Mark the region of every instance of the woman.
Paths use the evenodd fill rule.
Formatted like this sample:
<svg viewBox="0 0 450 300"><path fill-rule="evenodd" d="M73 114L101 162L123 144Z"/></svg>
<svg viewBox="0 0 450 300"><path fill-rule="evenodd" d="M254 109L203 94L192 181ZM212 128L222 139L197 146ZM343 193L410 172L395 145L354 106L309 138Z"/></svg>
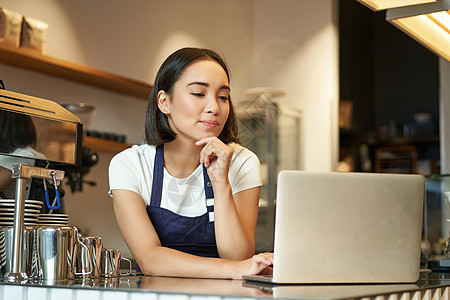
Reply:
<svg viewBox="0 0 450 300"><path fill-rule="evenodd" d="M240 279L245 274L268 273L273 262L273 254L261 254L253 256L255 250L254 239L261 182L257 157L248 150L237 144L237 129L236 120L230 97L229 73L226 65L220 56L211 50L194 48L183 48L170 55L159 69L153 87L147 111L145 129L146 145L135 146L120 153L112 159L109 170L110 190L119 227L128 246L144 274L166 276L224 278Z"/></svg>

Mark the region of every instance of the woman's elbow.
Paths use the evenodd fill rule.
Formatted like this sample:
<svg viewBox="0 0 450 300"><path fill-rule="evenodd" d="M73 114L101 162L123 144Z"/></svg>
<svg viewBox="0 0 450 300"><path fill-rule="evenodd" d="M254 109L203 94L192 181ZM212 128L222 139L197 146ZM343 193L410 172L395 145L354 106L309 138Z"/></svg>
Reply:
<svg viewBox="0 0 450 300"><path fill-rule="evenodd" d="M138 262L139 268L141 272L145 275L150 276L156 276L161 275L159 271L158 273L158 266L150 261L148 260L144 261L142 261Z"/></svg>
<svg viewBox="0 0 450 300"><path fill-rule="evenodd" d="M255 253L255 249L254 244L253 246L241 247L237 247L233 249L230 251L220 251L219 249L219 253L220 257L226 259L234 261L239 261L247 259L252 257Z"/></svg>
<svg viewBox="0 0 450 300"><path fill-rule="evenodd" d="M150 266L146 266L144 263L143 267L140 267L141 272L145 275L148 276L155 276L157 275L154 271Z"/></svg>

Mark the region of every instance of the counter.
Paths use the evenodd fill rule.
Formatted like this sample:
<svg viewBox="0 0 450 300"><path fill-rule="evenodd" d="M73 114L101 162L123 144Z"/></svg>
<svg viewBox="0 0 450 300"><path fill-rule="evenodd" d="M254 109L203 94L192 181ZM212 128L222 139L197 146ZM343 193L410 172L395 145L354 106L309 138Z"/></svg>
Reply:
<svg viewBox="0 0 450 300"><path fill-rule="evenodd" d="M105 279L79 279L49 282L44 280L27 281L18 283L0 282L0 299L17 300L25 300L38 299L51 300L55 299L74 300L81 299L85 300L124 299L129 300L152 299L202 300L243 299L318 299L326 299L397 300L446 300L450 299L450 273L422 272L420 278L415 284L394 284L314 285L265 285L236 280L200 279L142 276L127 276Z"/></svg>

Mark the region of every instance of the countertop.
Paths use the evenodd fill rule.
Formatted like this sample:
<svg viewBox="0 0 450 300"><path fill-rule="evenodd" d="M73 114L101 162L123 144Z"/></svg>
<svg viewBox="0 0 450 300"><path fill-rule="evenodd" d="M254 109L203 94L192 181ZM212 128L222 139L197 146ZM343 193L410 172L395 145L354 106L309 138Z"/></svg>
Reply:
<svg viewBox="0 0 450 300"><path fill-rule="evenodd" d="M418 299L448 300L450 296L450 273L425 272L421 272L420 278L416 283L408 284L359 284L345 285L341 284L331 285L267 285L252 283L240 280L201 279L145 276L124 276L113 278L103 278L99 279L81 278L70 280L54 281L36 280L12 283L4 281L0 283L0 299L84 299L134 299L160 299L164 298L189 299L249 299L253 298L300 299Z"/></svg>

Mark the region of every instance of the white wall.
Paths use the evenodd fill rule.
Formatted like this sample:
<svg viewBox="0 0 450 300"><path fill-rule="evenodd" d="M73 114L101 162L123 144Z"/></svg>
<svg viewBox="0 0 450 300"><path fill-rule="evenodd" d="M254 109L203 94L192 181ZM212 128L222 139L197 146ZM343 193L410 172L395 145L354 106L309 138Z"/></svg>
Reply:
<svg viewBox="0 0 450 300"><path fill-rule="evenodd" d="M302 111L303 119L302 123L303 169L308 170L330 171L335 169L337 161L338 149L338 119L337 115L338 99L338 34L336 17L337 11L334 7L337 1L329 0L314 1L284 0L259 0L254 2L253 44L254 52L254 67L253 86L258 87L273 87L286 91L286 96L279 99Z"/></svg>
<svg viewBox="0 0 450 300"><path fill-rule="evenodd" d="M131 2L122 0L95 1L85 0L42 0L38 1L18 0L0 0L0 6L47 22L49 26L46 54L139 80L151 83L159 66L165 57L178 48L186 46L205 46L221 51L228 61L231 71L232 96L235 101L245 98L244 91L248 88L259 86L270 86L284 89L287 93L284 101L302 110L304 118L304 151L305 170L333 170L337 154L337 64L337 37L332 0L230 0L226 1L192 0L188 1L178 0L135 0ZM130 143L142 142L143 122L147 101L0 64L0 79L5 80L6 89L53 100L60 103L81 102L97 105L97 115L90 129L126 134ZM120 236L112 211L111 200L107 194L107 165L112 155L100 153L100 164L91 170L86 179L98 181L98 187L85 186L85 192L72 195L67 189L66 203L71 222L86 233L103 236L106 246L122 249L128 257L129 253Z"/></svg>

